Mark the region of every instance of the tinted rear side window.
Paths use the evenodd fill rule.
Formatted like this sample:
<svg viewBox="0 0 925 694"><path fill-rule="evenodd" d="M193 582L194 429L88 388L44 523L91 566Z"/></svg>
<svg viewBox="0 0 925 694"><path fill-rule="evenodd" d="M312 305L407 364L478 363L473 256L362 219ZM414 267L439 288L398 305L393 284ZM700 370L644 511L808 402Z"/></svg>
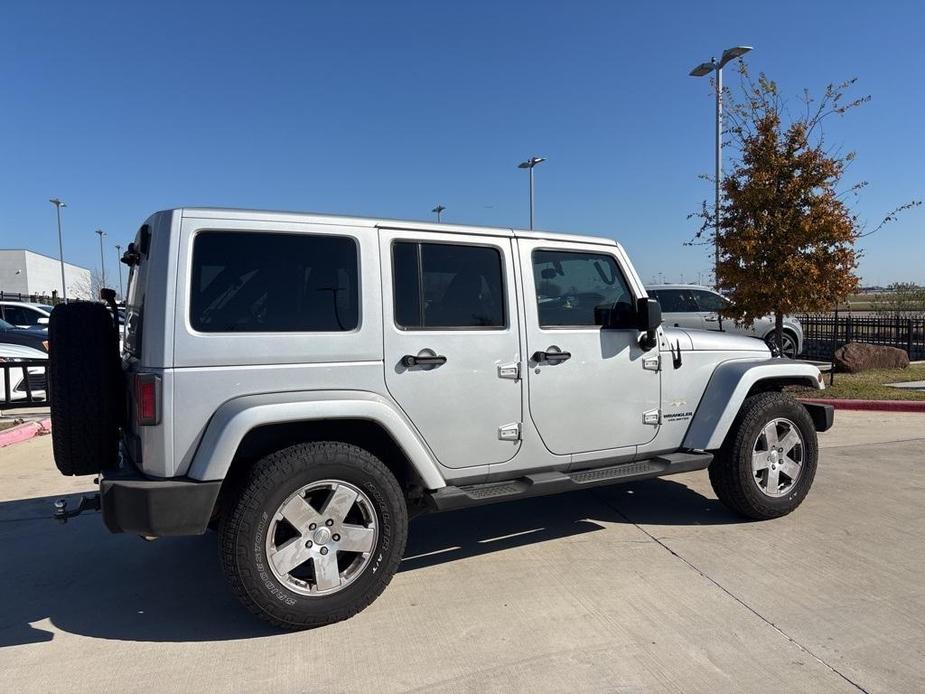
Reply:
<svg viewBox="0 0 925 694"><path fill-rule="evenodd" d="M354 330L359 324L358 272L358 249L354 240L347 237L322 235L205 231L198 234L194 241L190 307L190 319L193 329L202 332L337 332Z"/></svg>
<svg viewBox="0 0 925 694"><path fill-rule="evenodd" d="M687 312L697 312L698 308L694 300L691 290L671 289L659 289L654 292L661 308L662 312L668 313Z"/></svg>
<svg viewBox="0 0 925 694"><path fill-rule="evenodd" d="M505 326L505 311L503 289L502 260L498 249L490 247L431 243L397 242L393 246L393 277L396 324L405 329L455 328L500 328Z"/></svg>

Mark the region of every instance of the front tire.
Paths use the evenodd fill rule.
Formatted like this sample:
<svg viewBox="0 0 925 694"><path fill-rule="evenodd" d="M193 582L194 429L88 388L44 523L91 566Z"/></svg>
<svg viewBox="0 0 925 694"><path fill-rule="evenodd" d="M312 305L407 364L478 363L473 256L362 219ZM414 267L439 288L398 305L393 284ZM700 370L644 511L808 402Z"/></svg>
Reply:
<svg viewBox="0 0 925 694"><path fill-rule="evenodd" d="M277 627L294 630L320 626L347 619L371 604L388 585L402 558L407 536L407 512L402 490L389 469L378 458L357 446L334 442L302 443L274 453L257 462L223 515L219 530L223 569L235 595L253 613Z"/></svg>
<svg viewBox="0 0 925 694"><path fill-rule="evenodd" d="M818 442L813 421L804 407L790 396L777 392L767 392L749 396L744 402L722 447L715 456L708 470L711 484L720 501L729 508L750 519L765 520L789 514L800 505L810 489L816 472L818 457Z"/></svg>

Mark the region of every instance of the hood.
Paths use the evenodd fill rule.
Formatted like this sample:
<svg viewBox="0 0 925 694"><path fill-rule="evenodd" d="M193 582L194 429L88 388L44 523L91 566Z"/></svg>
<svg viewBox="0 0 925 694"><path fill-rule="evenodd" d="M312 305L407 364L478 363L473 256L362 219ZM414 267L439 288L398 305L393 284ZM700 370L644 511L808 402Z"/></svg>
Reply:
<svg viewBox="0 0 925 694"><path fill-rule="evenodd" d="M682 351L741 351L758 352L770 356L770 351L763 341L753 337L725 332L705 330L685 329L675 327L663 328L663 347L666 349L680 345Z"/></svg>
<svg viewBox="0 0 925 694"><path fill-rule="evenodd" d="M48 359L48 353L25 345L12 344L6 343L0 343L0 360L5 359Z"/></svg>

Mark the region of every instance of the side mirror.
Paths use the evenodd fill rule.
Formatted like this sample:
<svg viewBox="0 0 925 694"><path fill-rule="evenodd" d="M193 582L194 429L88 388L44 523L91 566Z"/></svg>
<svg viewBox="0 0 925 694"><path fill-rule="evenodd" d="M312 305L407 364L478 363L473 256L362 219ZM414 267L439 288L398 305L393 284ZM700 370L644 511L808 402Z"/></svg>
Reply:
<svg viewBox="0 0 925 694"><path fill-rule="evenodd" d="M45 316L44 316L37 318L37 324L40 325L47 326L49 323L49 318Z"/></svg>
<svg viewBox="0 0 925 694"><path fill-rule="evenodd" d="M643 349L648 350L654 348L657 343L657 330L662 322L662 318L660 305L656 299L652 298L642 298L637 300L637 317L638 319L637 328L645 333L640 339L640 345Z"/></svg>

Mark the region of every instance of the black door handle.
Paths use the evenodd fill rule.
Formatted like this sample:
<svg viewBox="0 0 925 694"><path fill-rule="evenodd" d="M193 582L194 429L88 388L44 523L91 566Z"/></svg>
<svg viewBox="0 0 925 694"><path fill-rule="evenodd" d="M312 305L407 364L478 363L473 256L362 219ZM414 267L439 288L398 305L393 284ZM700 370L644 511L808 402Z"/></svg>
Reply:
<svg viewBox="0 0 925 694"><path fill-rule="evenodd" d="M536 362L562 362L571 358L571 353L563 351L537 351L532 355L532 360Z"/></svg>
<svg viewBox="0 0 925 694"><path fill-rule="evenodd" d="M408 368L424 365L441 365L446 363L447 359L445 356L439 355L422 355L418 356L412 355L404 355L401 360L402 365Z"/></svg>

